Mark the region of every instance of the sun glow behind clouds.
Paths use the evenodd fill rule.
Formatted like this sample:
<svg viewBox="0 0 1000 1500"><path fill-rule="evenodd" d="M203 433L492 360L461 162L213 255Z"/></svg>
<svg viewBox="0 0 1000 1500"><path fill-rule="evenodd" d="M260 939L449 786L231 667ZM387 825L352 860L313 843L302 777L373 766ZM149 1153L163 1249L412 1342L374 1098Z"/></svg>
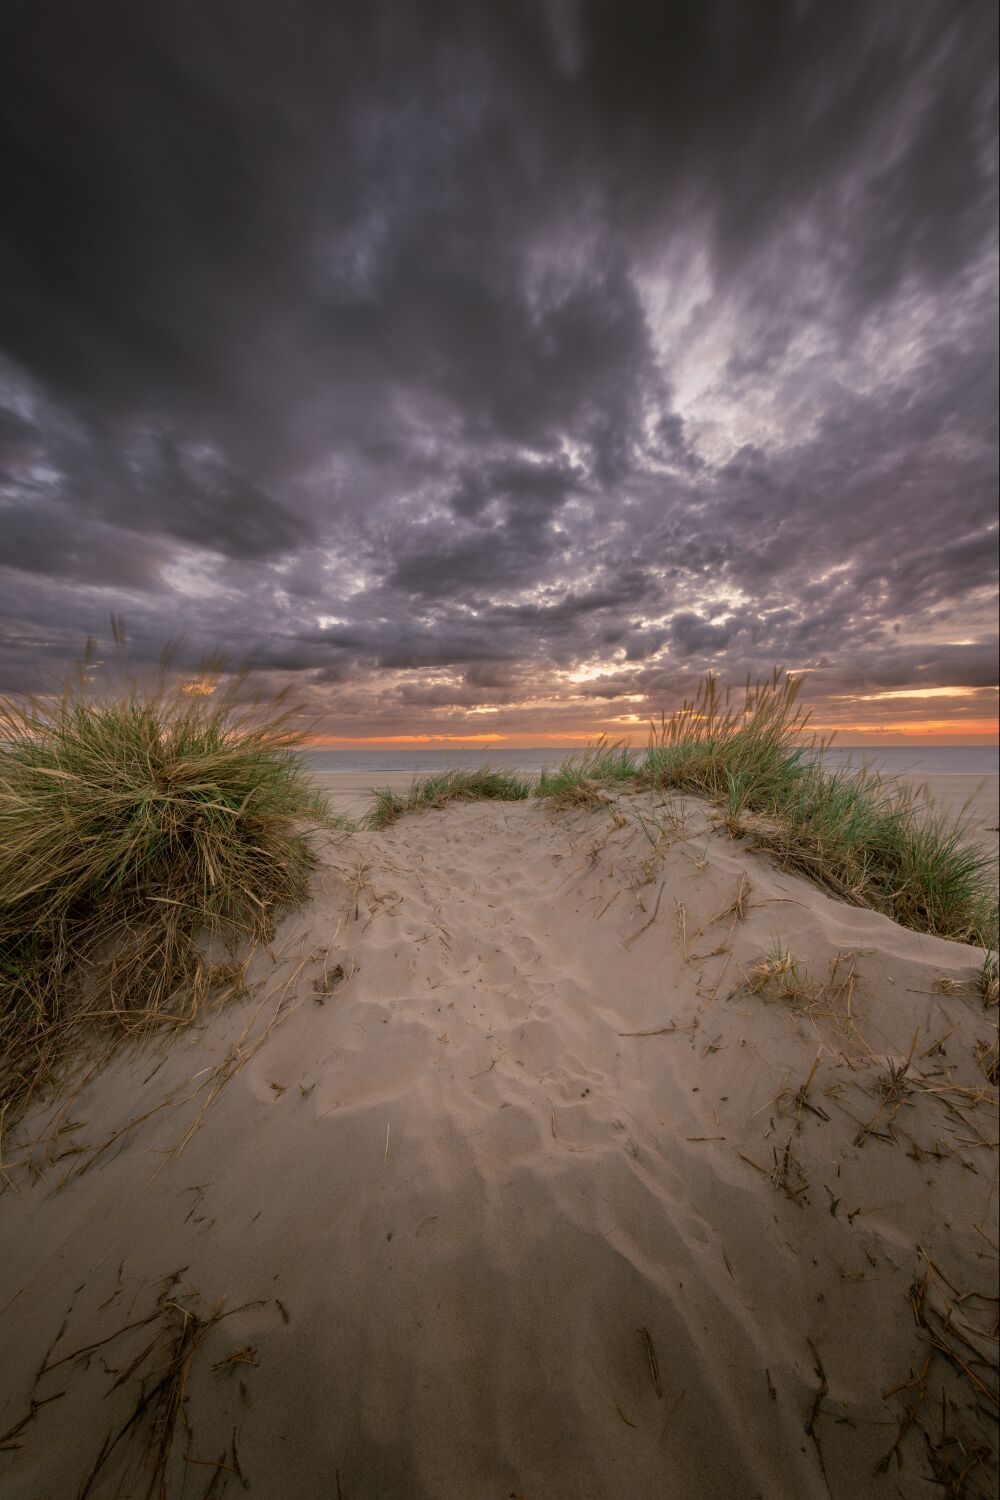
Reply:
<svg viewBox="0 0 1000 1500"><path fill-rule="evenodd" d="M559 679L577 685L594 682L603 678L618 677L637 673L642 670L643 663L620 660L612 661L597 661L581 664L571 671L561 671L556 674ZM633 697L645 695L628 692L624 687L617 697Z"/></svg>
<svg viewBox="0 0 1000 1500"><path fill-rule="evenodd" d="M875 743L890 743L897 739L914 740L925 739L958 744L966 741L978 743L997 743L998 725L996 718L957 721L951 720L927 720L870 724L848 723L826 724L810 721L809 729L823 735L836 733L836 743L841 743L843 736L861 735Z"/></svg>
<svg viewBox="0 0 1000 1500"><path fill-rule="evenodd" d="M951 698L973 696L985 690L973 687L947 686L928 688L909 688L890 690L868 694L838 696L836 702L869 702L899 699Z"/></svg>

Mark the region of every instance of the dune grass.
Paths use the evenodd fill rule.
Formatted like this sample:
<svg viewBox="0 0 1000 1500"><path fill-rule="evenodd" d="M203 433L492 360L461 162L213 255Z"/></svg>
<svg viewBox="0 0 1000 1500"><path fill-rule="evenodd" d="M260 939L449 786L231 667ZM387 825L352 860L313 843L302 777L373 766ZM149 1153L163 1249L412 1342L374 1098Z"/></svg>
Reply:
<svg viewBox="0 0 1000 1500"><path fill-rule="evenodd" d="M640 772L649 783L699 791L722 804L731 832L747 831L784 866L796 870L847 901L881 911L904 926L988 948L996 942L996 886L992 860L968 841L962 819L930 811L914 787L884 779L865 767L827 770L817 752L825 746L807 734L808 716L797 703L801 680L775 675L768 681L748 686L743 703L736 706L720 695L714 679L707 680L697 699L656 729Z"/></svg>
<svg viewBox="0 0 1000 1500"><path fill-rule="evenodd" d="M555 806L567 808L575 806L591 807L606 799L604 794L617 784L634 783L637 777L637 766L634 754L627 746L612 744L604 737L576 756L568 758L554 769L542 769L537 786L537 795L547 799Z"/></svg>
<svg viewBox="0 0 1000 1500"><path fill-rule="evenodd" d="M988 948L996 944L996 888L993 861L970 843L961 820L928 810L915 789L883 778L867 768L825 769L820 753L825 746L808 732L808 714L798 703L801 681L776 672L769 680L747 684L744 696L734 700L708 675L695 698L652 726L648 744L642 751L604 739L535 779L490 769L450 771L417 779L405 796L379 790L367 822L381 829L408 811L478 798L517 800L536 796L559 808L599 806L616 792L654 790L696 793L716 805L733 836L747 836L779 862L847 902L874 909L913 929Z"/></svg>
<svg viewBox="0 0 1000 1500"><path fill-rule="evenodd" d="M535 785L529 777L496 770L487 765L476 769L457 768L415 778L405 794L399 795L386 788L376 789L373 795L373 804L366 821L369 828L376 830L387 827L405 813L432 808L442 808L454 801L489 800L523 800L535 795Z"/></svg>
<svg viewBox="0 0 1000 1500"><path fill-rule="evenodd" d="M223 690L211 667L186 684L178 682L168 665L151 686L131 682L113 697L93 694L83 669L58 697L0 705L0 1103L17 1112L55 1068L88 1021L130 1032L193 1010L227 966L209 963L205 938L211 934L225 943L266 940L278 909L304 896L313 855L306 825L335 822L312 789L294 752L299 741L286 703L247 704L242 677Z"/></svg>
<svg viewBox="0 0 1000 1500"><path fill-rule="evenodd" d="M613 786L691 792L707 798L721 808L730 833L750 836L780 862L846 901L883 912L904 926L988 948L996 944L996 888L992 860L968 842L962 820L929 812L914 789L884 780L866 767L826 771L819 753L824 746L808 733L808 714L798 703L801 681L775 672L771 679L747 686L742 702L720 692L716 678L708 676L694 700L653 726L646 749L637 751L603 742L540 777L537 793L561 805L594 805L602 790Z"/></svg>
<svg viewBox="0 0 1000 1500"><path fill-rule="evenodd" d="M979 989L983 999L984 1008L998 1005L1000 1001L1000 965L998 965L998 954L994 952L987 952L979 977Z"/></svg>

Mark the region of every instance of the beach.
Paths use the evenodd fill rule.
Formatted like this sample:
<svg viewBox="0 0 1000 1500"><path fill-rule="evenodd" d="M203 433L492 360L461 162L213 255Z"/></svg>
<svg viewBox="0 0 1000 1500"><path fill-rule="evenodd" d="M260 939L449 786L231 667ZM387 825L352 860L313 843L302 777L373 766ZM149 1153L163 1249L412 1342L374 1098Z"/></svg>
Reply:
<svg viewBox="0 0 1000 1500"><path fill-rule="evenodd" d="M567 812L534 802L454 804L404 816L385 830L330 835L306 905L291 913L228 994L183 1031L85 1061L60 1094L33 1108L4 1145L0 1234L0 1288L5 1354L0 1371L0 1489L14 1500L140 1494L161 1459L167 1494L296 1496L298 1500L556 1500L925 1497L932 1477L973 1464L971 1495L990 1493L996 1384L996 1091L986 1078L997 1022L978 989L984 954L837 901L728 833L699 798L646 792ZM344 776L332 789L335 805L357 818L367 789ZM996 821L996 785L973 798L976 826ZM933 793L951 807L974 789L949 784Z"/></svg>
<svg viewBox="0 0 1000 1500"><path fill-rule="evenodd" d="M0 1500L1000 1500L1000 684L997 677L997 4L546 0L542 3L55 4L2 7L0 459Z"/></svg>

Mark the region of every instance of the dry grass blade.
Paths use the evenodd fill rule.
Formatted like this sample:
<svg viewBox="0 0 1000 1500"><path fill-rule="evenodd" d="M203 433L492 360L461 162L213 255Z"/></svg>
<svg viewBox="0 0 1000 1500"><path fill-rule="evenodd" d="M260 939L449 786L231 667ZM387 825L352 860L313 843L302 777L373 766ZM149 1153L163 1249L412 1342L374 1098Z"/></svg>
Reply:
<svg viewBox="0 0 1000 1500"><path fill-rule="evenodd" d="M77 1500L88 1500L113 1457L117 1452L122 1479L129 1478L132 1493L146 1500L165 1497L177 1426L188 1427L185 1404L192 1366L198 1352L211 1330L225 1319L263 1303L252 1302L223 1314L218 1308L205 1318L174 1299L162 1298L156 1313L142 1322L159 1322L157 1336L111 1385L108 1394L124 1385L148 1360L152 1365L151 1372L141 1377L134 1407L115 1433L108 1433L90 1470L77 1492ZM232 1363L256 1364L255 1351L244 1346L212 1368L218 1370ZM84 1351L77 1351L71 1358L82 1358ZM124 1329L109 1338L120 1337Z"/></svg>
<svg viewBox="0 0 1000 1500"><path fill-rule="evenodd" d="M1000 1083L1000 1041L995 1034L990 1040L977 1040L975 1049L977 1062L987 1083L994 1088Z"/></svg>
<svg viewBox="0 0 1000 1500"><path fill-rule="evenodd" d="M750 882L745 872L741 872L736 894L733 901L705 923L692 934L693 939L700 937L712 926L730 916L735 919L745 923L747 914L747 903L751 890Z"/></svg>
<svg viewBox="0 0 1000 1500"><path fill-rule="evenodd" d="M916 1389L918 1393L908 1410L904 1408L904 1415L891 1446L880 1458L874 1466L873 1474L885 1473L894 1456L898 1467L902 1467L901 1444L927 1397L926 1378L932 1358L928 1357L919 1375L899 1386L890 1395L904 1389Z"/></svg>
<svg viewBox="0 0 1000 1500"><path fill-rule="evenodd" d="M20 1448L22 1444L13 1441L35 1418L39 1409L48 1404L62 1398L67 1392L61 1391L42 1399L31 1398L28 1413L0 1435L0 1451L8 1451Z"/></svg>
<svg viewBox="0 0 1000 1500"><path fill-rule="evenodd" d="M931 1467L930 1479L949 1500L992 1500L996 1493L996 1461L991 1442L983 1436L978 1437L969 1432L964 1416L953 1399L949 1399L942 1385L940 1396L940 1432L935 1439L925 1427L924 1435L926 1451ZM986 1487L981 1489L974 1481L982 1479Z"/></svg>
<svg viewBox="0 0 1000 1500"><path fill-rule="evenodd" d="M237 1366L244 1365L254 1367L258 1366L257 1349L251 1346L242 1345L229 1355L211 1366L213 1373L225 1373L230 1374Z"/></svg>
<svg viewBox="0 0 1000 1500"><path fill-rule="evenodd" d="M779 1103L784 1105L787 1100L794 1109L796 1134L801 1128L801 1118L803 1110L808 1111L824 1122L828 1122L830 1117L823 1107L812 1102L808 1097L820 1062L821 1051L816 1056L808 1076L795 1092L785 1089L778 1096Z"/></svg>
<svg viewBox="0 0 1000 1500"><path fill-rule="evenodd" d="M655 923L658 915L665 885L665 883L660 885L653 912L646 922L623 939L623 946L627 949L651 926Z"/></svg>
<svg viewBox="0 0 1000 1500"><path fill-rule="evenodd" d="M663 1394L656 1351L652 1338L647 1328L644 1326L639 1329L640 1336L642 1337L647 1356L651 1379L658 1398L662 1399Z"/></svg>
<svg viewBox="0 0 1000 1500"><path fill-rule="evenodd" d="M119 1445L148 1417L151 1429L143 1451L151 1471L144 1499L149 1500L158 1490L162 1493L178 1417L182 1414L184 1396L192 1361L201 1343L217 1317L204 1320L175 1302L167 1303L163 1312L169 1321L164 1365L160 1369L158 1377L150 1383L144 1380L133 1411L114 1437L107 1437L89 1474L78 1492L77 1500L86 1500L106 1465Z"/></svg>
<svg viewBox="0 0 1000 1500"><path fill-rule="evenodd" d="M646 1037L692 1031L696 1029L697 1023L680 1026L672 1023L667 1026L650 1030L643 1030L620 1032L616 1034L622 1037Z"/></svg>
<svg viewBox="0 0 1000 1500"><path fill-rule="evenodd" d="M875 1088L882 1101L872 1116L861 1127L854 1141L857 1146L863 1146L868 1136L879 1133L874 1129L878 1122L890 1128L900 1109L912 1093L917 1081L909 1076L919 1033L919 1029L914 1032L909 1052L905 1059L886 1058L886 1071L875 1079Z"/></svg>
<svg viewBox="0 0 1000 1500"><path fill-rule="evenodd" d="M772 1148L773 1166L768 1176L775 1188L783 1192L787 1198L801 1207L805 1206L804 1194L810 1186L801 1165L791 1151L792 1136L788 1137L784 1149L779 1153L776 1148Z"/></svg>
<svg viewBox="0 0 1000 1500"><path fill-rule="evenodd" d="M960 1292L922 1247L917 1248L926 1267L923 1276L910 1287L909 1300L920 1335L933 1353L943 1357L955 1373L967 1382L974 1395L977 1410L990 1413L990 1427L1000 1406L995 1298L984 1293ZM990 1328L979 1327L973 1309L978 1301L994 1320Z"/></svg>
<svg viewBox="0 0 1000 1500"><path fill-rule="evenodd" d="M806 1340L813 1357L815 1373L819 1384L804 1426L805 1433L813 1442L822 1474L826 1481L826 1467L816 1427L817 1419L821 1413L822 1402L829 1392L829 1385L821 1358L811 1340Z"/></svg>

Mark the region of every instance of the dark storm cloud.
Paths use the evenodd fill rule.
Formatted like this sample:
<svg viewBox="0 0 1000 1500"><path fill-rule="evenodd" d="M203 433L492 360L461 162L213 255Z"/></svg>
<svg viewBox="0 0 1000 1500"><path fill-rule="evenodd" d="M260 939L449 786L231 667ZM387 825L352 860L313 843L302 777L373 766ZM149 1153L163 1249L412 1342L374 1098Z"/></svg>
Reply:
<svg viewBox="0 0 1000 1500"><path fill-rule="evenodd" d="M645 713L710 666L734 676L780 663L814 672L818 692L996 682L992 604L996 557L995 17L987 5L888 0L877 6L728 0L700 5L566 0L463 3L132 3L8 5L0 22L0 670L14 687L117 609L130 619L140 653L183 627L197 650L218 644L304 686L333 729L370 731L421 708L428 724L479 705L547 703L540 716L621 697Z"/></svg>

